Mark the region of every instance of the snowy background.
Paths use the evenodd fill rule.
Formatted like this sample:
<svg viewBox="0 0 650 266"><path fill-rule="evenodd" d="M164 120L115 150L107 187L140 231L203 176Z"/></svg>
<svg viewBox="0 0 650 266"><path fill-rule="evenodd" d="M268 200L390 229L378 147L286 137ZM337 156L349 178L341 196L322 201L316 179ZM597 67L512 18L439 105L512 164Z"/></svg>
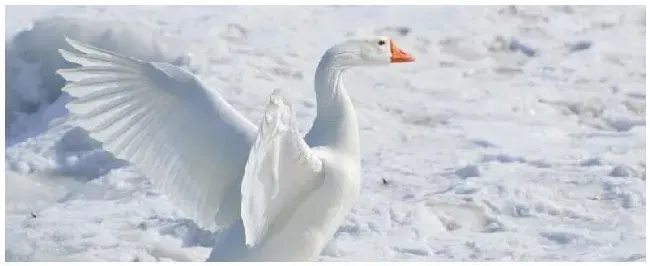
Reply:
<svg viewBox="0 0 650 266"><path fill-rule="evenodd" d="M147 178L126 163L110 156L78 129L72 127L63 105L70 99L59 92L63 81L52 71L66 66L57 53L63 35L123 54L185 66L216 88L240 111L257 124L273 88L290 88L302 131L307 131L315 114L313 75L318 59L328 47L348 37L379 34L392 35L400 46L418 58L413 64L354 70L348 74L348 84L360 124L363 176L361 196L347 220L319 258L324 261L475 261L496 260L645 261L646 158L645 145L645 9L641 7L254 7L196 7L164 6L120 7L34 6L6 8L6 156L5 255L7 261L204 261L216 236L198 228L152 187Z"/></svg>

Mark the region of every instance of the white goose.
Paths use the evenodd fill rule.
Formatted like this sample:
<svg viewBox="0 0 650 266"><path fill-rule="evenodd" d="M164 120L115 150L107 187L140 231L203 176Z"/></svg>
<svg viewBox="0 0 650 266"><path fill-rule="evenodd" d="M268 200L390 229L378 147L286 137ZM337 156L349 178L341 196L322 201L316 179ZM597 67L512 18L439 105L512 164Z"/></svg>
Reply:
<svg viewBox="0 0 650 266"><path fill-rule="evenodd" d="M106 51L68 39L68 43L79 52L59 51L67 61L79 64L79 68L58 70L68 83L63 90L75 98L66 108L76 117L75 122L116 157L130 162L152 180L154 185L166 194L173 203L201 227L210 230L223 230L225 236L216 243L207 261L294 261L315 260L347 215L360 192L360 155L357 123L353 106L342 81L345 70L351 67L386 65L396 62L412 62L414 57L402 51L389 37L380 36L346 41L332 47L323 56L314 75L317 100L317 116L311 129L304 139L298 132L291 106L278 89L274 90L259 129L224 100L216 90L210 88L185 69L165 63L147 62Z"/></svg>

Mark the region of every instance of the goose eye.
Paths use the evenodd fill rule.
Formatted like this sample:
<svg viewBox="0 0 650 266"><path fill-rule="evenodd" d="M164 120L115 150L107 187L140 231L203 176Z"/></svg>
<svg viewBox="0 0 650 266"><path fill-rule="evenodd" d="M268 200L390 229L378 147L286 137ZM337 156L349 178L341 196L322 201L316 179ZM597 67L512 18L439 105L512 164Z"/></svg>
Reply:
<svg viewBox="0 0 650 266"><path fill-rule="evenodd" d="M384 40L379 40L378 43L378 45L382 46L385 45L386 41Z"/></svg>

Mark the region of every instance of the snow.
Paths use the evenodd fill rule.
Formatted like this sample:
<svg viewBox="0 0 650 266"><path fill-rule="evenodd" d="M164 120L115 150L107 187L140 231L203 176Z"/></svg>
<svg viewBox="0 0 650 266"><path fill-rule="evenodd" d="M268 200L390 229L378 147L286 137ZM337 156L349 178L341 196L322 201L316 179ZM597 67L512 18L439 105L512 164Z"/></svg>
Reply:
<svg viewBox="0 0 650 266"><path fill-rule="evenodd" d="M72 127L64 106L69 96L60 94L61 80L52 71L65 65L54 51L61 47L63 34L100 47L137 57L183 65L220 90L225 98L257 125L273 88L290 89L301 129L306 133L316 112L312 80L317 61L325 49L346 37L379 34L393 35L400 47L416 56L416 64L353 70L346 80L358 114L361 138L363 178L360 200L319 258L324 261L478 261L495 260L646 261L645 246L645 8L636 6L598 7L581 6L401 7L272 7L215 6L203 7L161 6L8 6L6 24L6 155L5 255L7 261L205 261L218 235L201 229L166 200L144 176L126 162L115 159L81 131Z"/></svg>
<svg viewBox="0 0 650 266"><path fill-rule="evenodd" d="M66 61L58 54L58 49L68 48L64 41L65 36L91 44L104 49L121 51L126 55L148 60L174 63L183 61L184 55L180 53L189 46L178 39L163 35L150 25L139 21L134 24L114 19L101 19L89 20L77 17L49 17L34 22L33 26L30 30L17 33L8 45L6 103L6 125L15 121L16 112L34 112L40 105L52 102L61 94L60 90L64 83L63 79L54 72L58 69L74 67Z"/></svg>

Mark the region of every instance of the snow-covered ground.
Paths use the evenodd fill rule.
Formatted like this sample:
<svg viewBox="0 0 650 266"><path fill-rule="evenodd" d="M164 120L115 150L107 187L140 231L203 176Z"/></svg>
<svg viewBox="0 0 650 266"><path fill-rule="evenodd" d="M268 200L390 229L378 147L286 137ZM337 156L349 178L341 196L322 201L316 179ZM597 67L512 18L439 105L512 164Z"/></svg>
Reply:
<svg viewBox="0 0 650 266"><path fill-rule="evenodd" d="M72 126L63 105L70 99L58 93L63 81L52 70L65 66L55 51L62 46L62 34L108 49L134 56L186 66L219 90L240 111L257 124L273 88L290 88L301 128L306 132L316 112L312 80L317 61L326 48L350 36L385 34L393 36L402 48L417 56L414 64L355 70L348 75L348 86L356 108L361 132L363 178L361 198L322 255L322 261L475 261L496 260L645 261L646 160L645 155L645 9L641 7L295 7L195 7L163 6L119 7L33 6L6 8L6 156L5 255L7 261L94 261L205 260L216 237L186 218L134 168L102 151L100 145ZM68 17L40 21L51 16Z"/></svg>

